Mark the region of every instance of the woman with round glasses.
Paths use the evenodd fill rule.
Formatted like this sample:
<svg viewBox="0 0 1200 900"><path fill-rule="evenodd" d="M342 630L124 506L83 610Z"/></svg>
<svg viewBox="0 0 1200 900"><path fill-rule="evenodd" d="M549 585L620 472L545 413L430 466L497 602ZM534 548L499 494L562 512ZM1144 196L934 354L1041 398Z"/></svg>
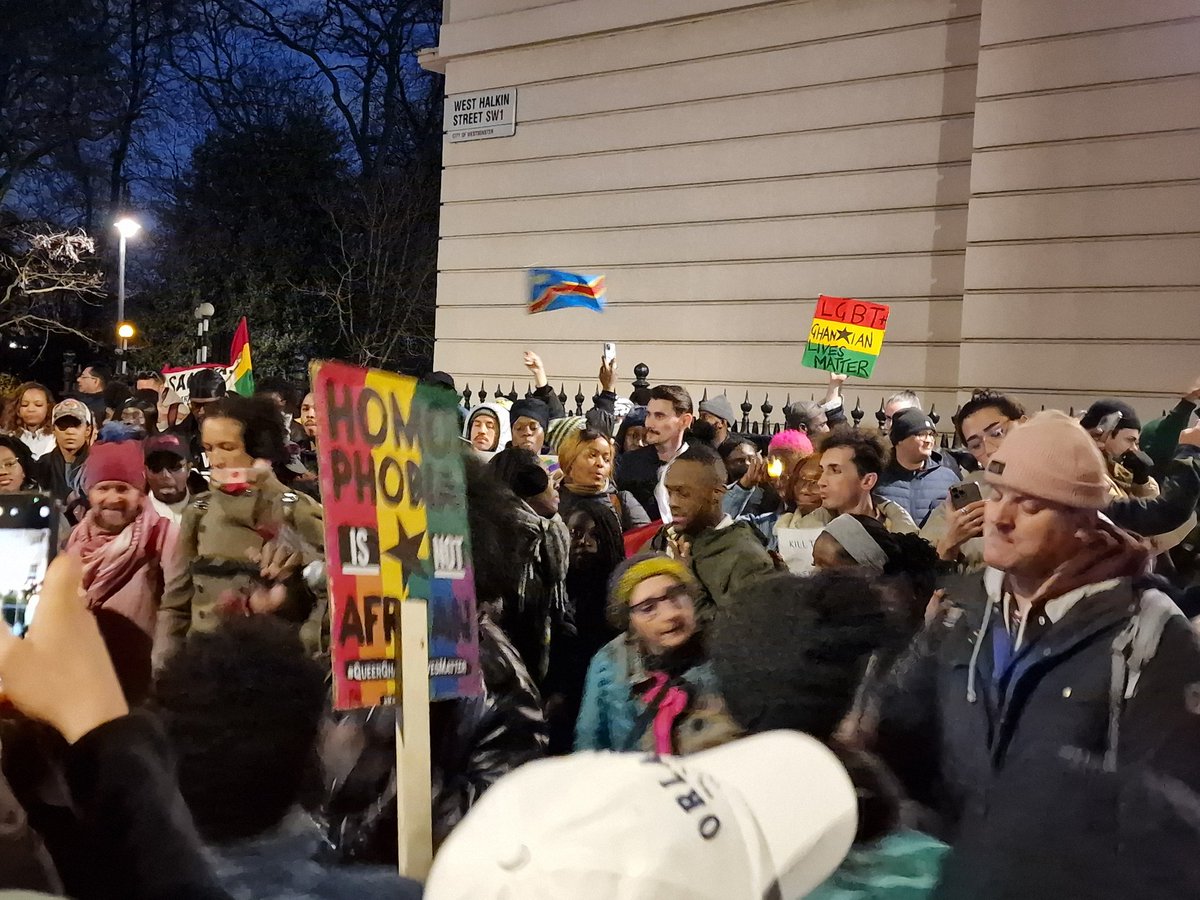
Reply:
<svg viewBox="0 0 1200 900"><path fill-rule="evenodd" d="M685 562L658 555L633 557L615 570L610 585L609 618L624 633L603 647L590 662L576 731L575 750L642 750L665 754L686 754L726 743L742 732L729 716L704 645L704 634L693 603L699 588Z"/></svg>

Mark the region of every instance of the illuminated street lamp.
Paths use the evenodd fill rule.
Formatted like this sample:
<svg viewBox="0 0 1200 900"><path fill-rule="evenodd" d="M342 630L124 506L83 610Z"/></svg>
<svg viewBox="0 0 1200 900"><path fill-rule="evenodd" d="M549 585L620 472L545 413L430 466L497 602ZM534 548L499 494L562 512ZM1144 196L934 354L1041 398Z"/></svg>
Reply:
<svg viewBox="0 0 1200 900"><path fill-rule="evenodd" d="M137 330L133 323L125 321L121 321L118 325L117 330L117 335L120 340L120 352L121 356L120 373L124 375L128 373L127 361L127 354L129 341L135 338L137 334Z"/></svg>

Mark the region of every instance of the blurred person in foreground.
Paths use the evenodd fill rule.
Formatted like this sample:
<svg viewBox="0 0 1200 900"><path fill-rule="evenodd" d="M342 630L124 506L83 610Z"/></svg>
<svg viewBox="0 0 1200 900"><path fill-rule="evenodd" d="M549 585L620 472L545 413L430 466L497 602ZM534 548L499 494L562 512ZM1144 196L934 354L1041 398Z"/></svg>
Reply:
<svg viewBox="0 0 1200 900"><path fill-rule="evenodd" d="M852 842L858 822L854 786L838 759L817 741L805 735L783 731L751 737L685 757L585 751L567 757L531 763L502 780L480 802L438 854L425 889L428 900L561 900L726 900L755 898L793 900L810 895L841 862Z"/></svg>
<svg viewBox="0 0 1200 900"><path fill-rule="evenodd" d="M520 526L514 511L514 495L467 451L465 455L467 495L466 502L471 537L480 640L479 655L485 691L479 696L435 703L430 706L430 748L433 772L433 835L436 848L495 782L514 769L546 754L548 731L540 693L517 651L494 621L499 607L516 590L520 573L513 564L520 548ZM396 707L382 707L331 714L320 743L326 790L322 806L329 854L339 861L397 862L396 775Z"/></svg>
<svg viewBox="0 0 1200 900"><path fill-rule="evenodd" d="M43 584L37 620L24 638L17 638L0 622L0 673L6 701L20 713L51 728L60 738L51 758L23 759L14 769L8 757L18 744L7 740L17 729L29 731L30 723L6 717L0 796L6 822L0 841L0 867L6 888L23 888L82 898L226 900L231 896L218 884L181 796L163 731L154 716L131 710L95 618L80 601L82 569L77 557L62 554L50 566ZM24 780L32 763L56 770L54 790L62 806L42 793L30 793ZM43 753L52 746L44 741L36 747Z"/></svg>
<svg viewBox="0 0 1200 900"><path fill-rule="evenodd" d="M950 838L991 829L1013 811L996 801L1013 778L1045 793L1046 800L1081 812L1077 827L1085 830L1088 818L1111 823L1112 852L1121 855L1120 835L1136 832L1143 814L1149 822L1157 813L1141 805L1102 806L1089 815L1079 780L1059 781L1064 754L1093 761L1106 772L1143 771L1192 791L1200 780L1200 722L1193 696L1200 679L1200 648L1194 630L1169 598L1143 581L1149 549L1100 517L1110 500L1105 462L1091 437L1066 414L1048 410L1013 428L987 463L986 477L993 494L985 501L984 554L989 569L947 585L946 603L896 668L897 678L882 698L877 747L916 798L937 814L939 832Z"/></svg>
<svg viewBox="0 0 1200 900"><path fill-rule="evenodd" d="M166 662L156 681L154 707L161 719L177 761L181 792L208 847L218 881L237 900L268 898L418 898L421 894L419 884L399 877L392 866L328 866L314 860L324 842L321 825L301 804L311 801L319 783L317 741L327 699L324 668L307 655L294 630L270 617L230 618L214 631L198 634Z"/></svg>
<svg viewBox="0 0 1200 900"><path fill-rule="evenodd" d="M868 572L842 569L801 576L790 574L762 580L746 590L738 604L716 622L709 640L715 672L728 708L735 721L751 735L782 728L802 732L828 745L844 764L855 786L858 800L858 824L851 852L827 883L808 896L819 900L852 897L926 898L934 888L946 849L943 843L905 826L902 820L902 794L892 774L878 759L844 736L846 723L854 721L864 679L881 657L888 657L904 646L907 627L889 612L889 604ZM781 784L801 773L787 773L776 779Z"/></svg>

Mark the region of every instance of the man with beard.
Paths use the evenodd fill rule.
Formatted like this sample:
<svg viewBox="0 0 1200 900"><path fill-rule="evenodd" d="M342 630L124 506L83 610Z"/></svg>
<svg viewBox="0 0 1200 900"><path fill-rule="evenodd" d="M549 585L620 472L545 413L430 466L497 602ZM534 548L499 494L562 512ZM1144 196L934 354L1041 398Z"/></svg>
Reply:
<svg viewBox="0 0 1200 900"><path fill-rule="evenodd" d="M617 458L616 479L618 489L630 492L639 502L651 518L670 522L670 506L662 479L663 472L668 464L688 448L684 435L694 420L692 398L684 388L676 385L661 385L651 389L645 423L645 447L623 453Z"/></svg>
<svg viewBox="0 0 1200 900"><path fill-rule="evenodd" d="M151 643L164 582L164 560L170 560L177 534L176 525L160 516L145 500L147 483L145 463L140 441L128 440L121 426L108 426L103 436L108 438L113 427L115 440L104 440L93 447L83 470L83 485L90 507L83 521L72 531L66 550L78 556L82 563L87 607L116 613L133 622L144 635L145 667L149 668Z"/></svg>

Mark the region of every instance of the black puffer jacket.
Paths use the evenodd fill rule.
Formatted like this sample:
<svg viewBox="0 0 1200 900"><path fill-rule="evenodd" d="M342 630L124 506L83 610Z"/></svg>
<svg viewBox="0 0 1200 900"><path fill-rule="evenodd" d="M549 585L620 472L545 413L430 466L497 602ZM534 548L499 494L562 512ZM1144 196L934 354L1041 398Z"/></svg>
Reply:
<svg viewBox="0 0 1200 900"><path fill-rule="evenodd" d="M539 694L515 649L485 612L480 614L479 640L484 692L480 697L432 703L430 710L433 777L433 835L437 847L488 787L517 766L545 755L548 732ZM361 740L339 742L340 750L323 749L325 772L337 776L322 803L328 854L338 861L397 862L395 707L378 707L333 715L342 723L351 723L361 729Z"/></svg>

